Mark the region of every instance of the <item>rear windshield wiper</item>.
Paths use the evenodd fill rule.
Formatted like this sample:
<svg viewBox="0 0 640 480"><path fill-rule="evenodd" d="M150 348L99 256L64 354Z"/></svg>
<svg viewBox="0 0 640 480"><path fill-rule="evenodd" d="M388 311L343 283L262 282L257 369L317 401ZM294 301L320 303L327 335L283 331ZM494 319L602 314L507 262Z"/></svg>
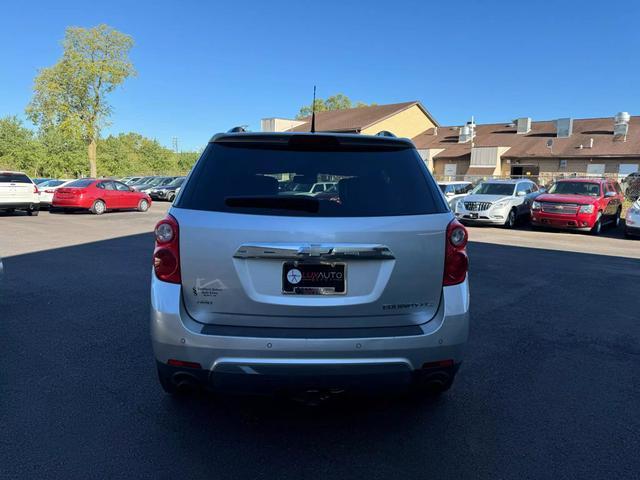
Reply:
<svg viewBox="0 0 640 480"><path fill-rule="evenodd" d="M311 213L318 213L320 203L316 198L300 195L283 195L281 196L247 196L225 197L225 203L228 207L241 208L253 208L276 209L304 211Z"/></svg>

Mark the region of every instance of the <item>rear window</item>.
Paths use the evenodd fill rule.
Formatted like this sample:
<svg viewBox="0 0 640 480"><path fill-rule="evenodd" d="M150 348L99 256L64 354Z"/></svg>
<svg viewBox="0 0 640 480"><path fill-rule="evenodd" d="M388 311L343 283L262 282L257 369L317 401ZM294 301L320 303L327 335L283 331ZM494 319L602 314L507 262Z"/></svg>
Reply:
<svg viewBox="0 0 640 480"><path fill-rule="evenodd" d="M20 173L16 173L0 172L0 183L27 183L31 184L32 182L28 176Z"/></svg>
<svg viewBox="0 0 640 480"><path fill-rule="evenodd" d="M83 188L88 186L92 184L95 180L93 179L78 179L66 185L65 186L65 187L76 188Z"/></svg>
<svg viewBox="0 0 640 480"><path fill-rule="evenodd" d="M435 195L438 187L424 167L416 151L410 148L378 149L350 149L346 147L333 150L292 149L267 145L210 143L195 167L176 206L188 209L264 215L341 217L415 215L447 212L448 208L439 194ZM325 191L312 189L317 183L336 187Z"/></svg>

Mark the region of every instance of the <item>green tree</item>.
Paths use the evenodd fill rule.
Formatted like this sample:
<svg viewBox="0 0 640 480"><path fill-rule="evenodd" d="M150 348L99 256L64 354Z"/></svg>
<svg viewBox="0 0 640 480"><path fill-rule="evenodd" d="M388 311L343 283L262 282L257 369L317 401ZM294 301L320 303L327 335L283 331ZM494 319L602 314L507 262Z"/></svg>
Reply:
<svg viewBox="0 0 640 480"><path fill-rule="evenodd" d="M316 98L315 103L315 111L317 112L357 108L376 105L375 103L369 104L371 105L361 102L353 103L350 98L342 94L339 93L329 97L325 100ZM310 116L312 112L312 104L301 107L299 112L296 118L301 119Z"/></svg>
<svg viewBox="0 0 640 480"><path fill-rule="evenodd" d="M181 152L176 155L178 156L177 163L179 173L188 173L191 169L200 156L202 152Z"/></svg>
<svg viewBox="0 0 640 480"><path fill-rule="evenodd" d="M41 70L36 77L34 85L34 95L27 109L27 115L42 131L55 127L72 137L80 137L86 145L90 176L97 176L97 146L100 129L107 124L112 109L106 97L129 77L136 73L128 56L133 44L131 37L103 24L93 28L85 28L73 27L67 28L63 42L63 56L55 65Z"/></svg>
<svg viewBox="0 0 640 480"><path fill-rule="evenodd" d="M36 176L39 172L39 167L42 163L43 155L42 149L32 130L23 126L19 118L15 116L0 118L0 169L15 170L23 171Z"/></svg>
<svg viewBox="0 0 640 480"><path fill-rule="evenodd" d="M42 153L42 157L37 168L39 176L44 176L58 178L64 178L85 176L90 172L86 160L86 150L85 143L79 135L67 132L56 126L51 126L45 129L41 129L38 134L38 142Z"/></svg>

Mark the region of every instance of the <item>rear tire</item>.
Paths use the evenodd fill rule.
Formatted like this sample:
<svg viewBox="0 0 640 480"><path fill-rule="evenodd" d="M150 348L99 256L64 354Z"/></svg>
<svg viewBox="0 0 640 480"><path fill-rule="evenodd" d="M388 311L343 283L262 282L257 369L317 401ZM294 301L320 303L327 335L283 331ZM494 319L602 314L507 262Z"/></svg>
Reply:
<svg viewBox="0 0 640 480"><path fill-rule="evenodd" d="M146 199L142 199L139 203L137 209L140 212L146 212L149 208L149 204L147 200Z"/></svg>
<svg viewBox="0 0 640 480"><path fill-rule="evenodd" d="M96 200L93 204L90 210L93 214L98 215L102 215L106 210L106 206L104 202L100 200Z"/></svg>
<svg viewBox="0 0 640 480"><path fill-rule="evenodd" d="M167 201L172 202L173 202L175 198L175 194L173 193L169 193L169 195L167 197Z"/></svg>

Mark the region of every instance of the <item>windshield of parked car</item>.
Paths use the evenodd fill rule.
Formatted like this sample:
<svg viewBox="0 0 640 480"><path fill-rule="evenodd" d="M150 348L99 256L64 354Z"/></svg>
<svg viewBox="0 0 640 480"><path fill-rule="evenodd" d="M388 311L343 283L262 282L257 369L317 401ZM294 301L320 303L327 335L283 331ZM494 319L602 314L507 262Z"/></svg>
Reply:
<svg viewBox="0 0 640 480"><path fill-rule="evenodd" d="M165 177L153 177L148 181L144 182L144 185L150 186L150 187L162 185L162 182L166 181Z"/></svg>
<svg viewBox="0 0 640 480"><path fill-rule="evenodd" d="M291 191L296 192L310 192L312 187L313 187L313 184L305 183L298 183L296 184L292 184L293 189L292 187Z"/></svg>
<svg viewBox="0 0 640 480"><path fill-rule="evenodd" d="M170 182L167 186L170 187L176 187L181 186L185 179L184 177L179 177L181 178L177 178Z"/></svg>
<svg viewBox="0 0 640 480"><path fill-rule="evenodd" d="M49 180L38 185L39 188L48 187L56 187L61 185L66 182L63 180Z"/></svg>
<svg viewBox="0 0 640 480"><path fill-rule="evenodd" d="M154 177L143 177L139 179L131 184L133 186L148 184Z"/></svg>
<svg viewBox="0 0 640 480"><path fill-rule="evenodd" d="M515 184L505 183L493 183L485 182L477 186L470 192L471 194L486 195L513 195L515 187Z"/></svg>
<svg viewBox="0 0 640 480"><path fill-rule="evenodd" d="M569 181L561 181L556 183L549 189L548 193L553 194L585 195L597 197L600 196L600 185L597 183Z"/></svg>
<svg viewBox="0 0 640 480"><path fill-rule="evenodd" d="M425 170L416 151L410 148L378 149L372 146L361 150L351 147L336 147L332 150L296 149L267 145L213 143L208 146L185 185L176 206L188 209L266 215L335 217L415 215L447 212L447 207L441 196L436 194L437 185ZM317 195L309 191L315 183L324 184L337 182L336 192Z"/></svg>

